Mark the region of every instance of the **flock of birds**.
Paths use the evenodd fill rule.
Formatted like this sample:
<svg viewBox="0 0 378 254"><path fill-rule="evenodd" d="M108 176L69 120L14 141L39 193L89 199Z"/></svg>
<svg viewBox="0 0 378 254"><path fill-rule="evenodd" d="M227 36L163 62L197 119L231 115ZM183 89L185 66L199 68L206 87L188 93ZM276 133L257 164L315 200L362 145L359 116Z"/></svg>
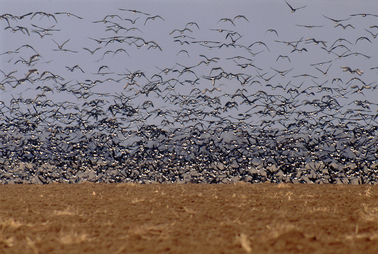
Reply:
<svg viewBox="0 0 378 254"><path fill-rule="evenodd" d="M378 31L378 15L366 13L345 14L341 19L322 14L316 24L309 24L304 20L296 20L294 15L306 10L309 6L295 6L284 0L285 10L292 17L297 34L293 35L279 26L266 28L259 34L250 32L254 27L250 16L241 14L215 18L210 22L180 20L168 25L169 17L132 9L116 8L113 13L92 20L77 13L61 12L28 12L21 15L5 13L0 16L3 39L10 42L4 52L0 52L1 61L0 80L0 183L21 183L80 182L85 180L99 182L185 182L222 183L240 181L252 182L337 183L375 183L378 172L378 102L372 100L378 92L378 66L375 59ZM77 32L79 27L92 27L86 32Z"/></svg>

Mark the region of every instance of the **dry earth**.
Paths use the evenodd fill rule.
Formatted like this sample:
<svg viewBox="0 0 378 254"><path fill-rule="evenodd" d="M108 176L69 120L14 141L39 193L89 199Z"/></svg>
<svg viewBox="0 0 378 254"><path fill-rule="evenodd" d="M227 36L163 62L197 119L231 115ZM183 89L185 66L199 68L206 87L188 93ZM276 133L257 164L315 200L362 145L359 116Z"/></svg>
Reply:
<svg viewBox="0 0 378 254"><path fill-rule="evenodd" d="M0 253L169 253L378 253L378 187L369 185L351 185L235 184L218 185L200 184L156 184L149 185L127 184L100 184L84 183L74 185L60 184L38 185L0 185Z"/></svg>

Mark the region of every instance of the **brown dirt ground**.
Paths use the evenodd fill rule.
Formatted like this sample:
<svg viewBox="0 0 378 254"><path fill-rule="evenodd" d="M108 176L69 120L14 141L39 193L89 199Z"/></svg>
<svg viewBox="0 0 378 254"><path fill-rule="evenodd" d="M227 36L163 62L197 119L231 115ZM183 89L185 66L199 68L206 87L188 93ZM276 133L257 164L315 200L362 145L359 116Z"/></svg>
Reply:
<svg viewBox="0 0 378 254"><path fill-rule="evenodd" d="M378 186L363 185L353 186L349 185L237 184L216 185L202 184L162 184L158 185L118 184L100 184L85 183L74 185L59 184L41 185L0 185L0 253L179 253L378 253Z"/></svg>

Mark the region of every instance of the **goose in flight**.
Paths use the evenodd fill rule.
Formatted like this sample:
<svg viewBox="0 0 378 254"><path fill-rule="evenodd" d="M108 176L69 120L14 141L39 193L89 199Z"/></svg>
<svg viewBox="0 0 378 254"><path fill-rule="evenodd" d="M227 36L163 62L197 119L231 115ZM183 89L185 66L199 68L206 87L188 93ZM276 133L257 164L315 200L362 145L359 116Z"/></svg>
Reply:
<svg viewBox="0 0 378 254"><path fill-rule="evenodd" d="M288 5L291 10L292 13L296 12L297 10L305 8L307 5L305 6L300 7L296 8L294 8L285 0L286 4Z"/></svg>

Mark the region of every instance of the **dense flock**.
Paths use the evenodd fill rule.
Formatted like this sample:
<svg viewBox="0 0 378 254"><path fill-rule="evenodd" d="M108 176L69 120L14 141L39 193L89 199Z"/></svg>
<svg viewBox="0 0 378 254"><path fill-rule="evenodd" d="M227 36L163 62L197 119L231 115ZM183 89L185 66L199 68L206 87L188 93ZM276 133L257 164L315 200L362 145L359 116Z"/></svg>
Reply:
<svg viewBox="0 0 378 254"><path fill-rule="evenodd" d="M315 21L300 14L310 10L311 5L298 5L282 1L282 17L264 27L263 18L257 18L247 12L220 16L215 13L205 18L198 14L191 19L179 14L166 15L148 10L136 10L121 6L111 7L112 13L89 13L33 10L22 13L4 13L0 15L2 43L0 79L0 183L76 183L84 181L100 182L177 183L225 183L243 181L254 183L262 182L375 184L378 172L378 99L378 64L376 60L378 27L378 13L337 13L337 18L328 13L317 14Z"/></svg>

